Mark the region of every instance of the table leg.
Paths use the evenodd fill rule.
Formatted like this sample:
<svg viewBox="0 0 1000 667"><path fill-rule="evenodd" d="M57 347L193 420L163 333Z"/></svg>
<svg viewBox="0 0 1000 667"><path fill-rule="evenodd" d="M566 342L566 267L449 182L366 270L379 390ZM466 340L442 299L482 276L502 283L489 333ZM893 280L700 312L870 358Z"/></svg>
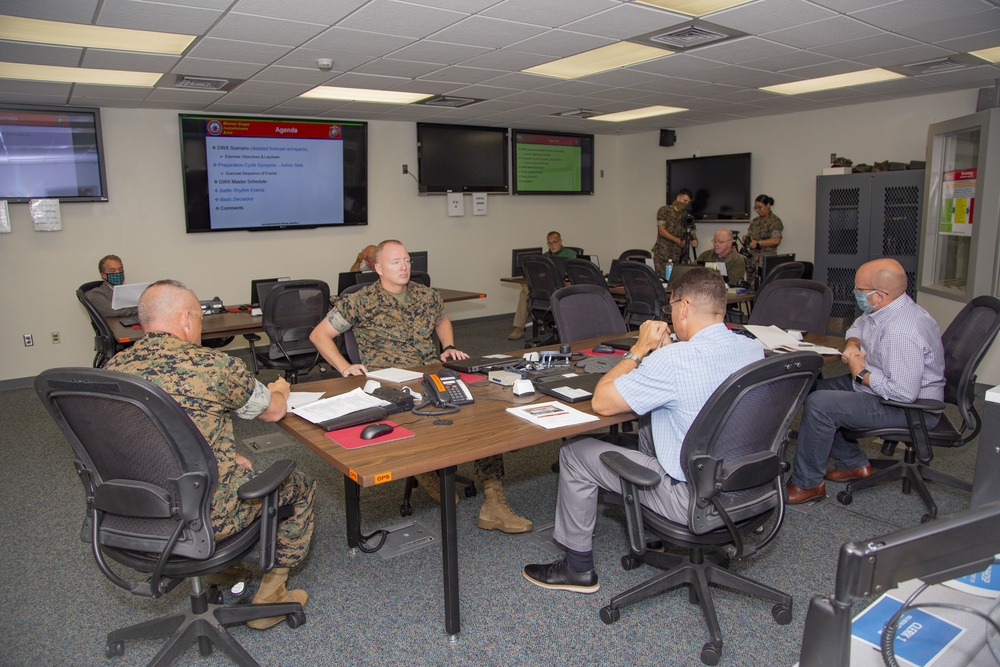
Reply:
<svg viewBox="0 0 1000 667"><path fill-rule="evenodd" d="M446 632L454 638L460 631L460 623L459 580L457 550L457 512L454 500L455 496L455 480L456 466L449 466L438 471L440 480L442 552L442 559L444 588L445 626Z"/></svg>
<svg viewBox="0 0 1000 667"><path fill-rule="evenodd" d="M346 528L348 547L353 550L359 548L361 543L360 518L360 486L349 477L344 475L345 491Z"/></svg>

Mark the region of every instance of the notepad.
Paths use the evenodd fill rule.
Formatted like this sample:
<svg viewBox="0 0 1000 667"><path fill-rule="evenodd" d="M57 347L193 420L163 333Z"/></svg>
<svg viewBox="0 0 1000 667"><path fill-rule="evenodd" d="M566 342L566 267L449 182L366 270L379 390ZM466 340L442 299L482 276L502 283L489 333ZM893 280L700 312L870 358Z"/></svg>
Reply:
<svg viewBox="0 0 1000 667"><path fill-rule="evenodd" d="M395 426L394 430L390 433L368 440L362 439L360 435L361 431L371 424L362 424L338 430L327 432L326 436L341 446L347 449L354 449L413 437L414 433L388 420L382 422Z"/></svg>

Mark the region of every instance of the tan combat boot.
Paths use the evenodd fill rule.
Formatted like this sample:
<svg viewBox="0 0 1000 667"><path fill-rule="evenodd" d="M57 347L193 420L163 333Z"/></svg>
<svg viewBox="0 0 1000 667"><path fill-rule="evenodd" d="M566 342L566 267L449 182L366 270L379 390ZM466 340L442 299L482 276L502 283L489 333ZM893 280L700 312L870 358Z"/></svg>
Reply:
<svg viewBox="0 0 1000 667"><path fill-rule="evenodd" d="M505 497L501 481L494 479L483 481L485 500L476 525L481 529L492 530L499 530L506 533L521 533L533 531L532 522L516 514L509 505Z"/></svg>
<svg viewBox="0 0 1000 667"><path fill-rule="evenodd" d="M300 603L304 609L309 595L304 590L287 590L285 586L289 571L288 567L280 568L276 567L263 576L260 586L253 600L254 604L294 602ZM262 630L270 628L284 620L285 616L281 615L254 620L246 622L248 626L255 629Z"/></svg>
<svg viewBox="0 0 1000 667"><path fill-rule="evenodd" d="M417 474L414 476L418 483L425 491L428 495L436 504L440 505L440 484L439 475L435 472ZM455 500L456 506L460 501L460 497L457 487L455 490Z"/></svg>

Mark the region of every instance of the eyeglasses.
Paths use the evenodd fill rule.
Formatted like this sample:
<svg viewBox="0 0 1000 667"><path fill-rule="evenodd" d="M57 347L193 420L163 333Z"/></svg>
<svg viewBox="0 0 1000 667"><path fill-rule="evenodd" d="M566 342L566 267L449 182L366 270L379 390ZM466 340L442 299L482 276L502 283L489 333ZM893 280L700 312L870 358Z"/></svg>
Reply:
<svg viewBox="0 0 1000 667"><path fill-rule="evenodd" d="M559 245L562 243L561 240L556 240L554 241L547 241L546 243L548 246Z"/></svg>
<svg viewBox="0 0 1000 667"><path fill-rule="evenodd" d="M875 288L861 288L855 285L853 289L854 292L864 293L869 292L880 292L884 294L888 294L886 291Z"/></svg>
<svg viewBox="0 0 1000 667"><path fill-rule="evenodd" d="M670 302L669 300L668 305L672 307L672 305L679 302L686 301L686 299L676 299L671 301Z"/></svg>

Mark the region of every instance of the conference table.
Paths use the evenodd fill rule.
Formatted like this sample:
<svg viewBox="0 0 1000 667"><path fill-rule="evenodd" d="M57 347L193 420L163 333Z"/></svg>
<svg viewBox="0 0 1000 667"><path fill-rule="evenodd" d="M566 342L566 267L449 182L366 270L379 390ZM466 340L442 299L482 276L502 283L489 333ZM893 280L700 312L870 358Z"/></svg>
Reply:
<svg viewBox="0 0 1000 667"><path fill-rule="evenodd" d="M241 306L225 310L221 313L204 315L202 323L202 339L225 338L250 333L262 333L262 316L251 314L249 307ZM134 343L144 335L144 331L138 325L126 326L121 323L122 317L105 317L114 337L120 343ZM445 303L486 298L485 293L443 288L434 288L440 293Z"/></svg>
<svg viewBox="0 0 1000 667"><path fill-rule="evenodd" d="M342 473L345 478L345 509L348 548L355 549L361 546L360 488L401 480L422 473L438 470L440 481L440 498L454 498L456 469L459 464L605 428L637 418L632 412L611 416L600 416L592 411L590 401L573 403L572 408L597 417L595 421L552 429L535 425L508 412L508 407L557 400L541 394L518 398L498 384L470 385L475 402L448 416L449 426L435 425L435 417L427 417L406 425L414 437L351 449L342 447L331 439L322 428L290 412L278 423L282 428ZM440 507L445 630L452 638L460 632L457 513L454 502L441 502ZM325 397L343 393L364 385L365 377L346 377L296 385L296 391L323 392ZM843 349L844 338L806 334L807 342ZM573 352L589 350L602 338L571 344ZM420 380L404 383L420 392ZM436 365L415 369L424 372L441 367ZM514 358L524 354L524 349L510 353ZM556 350L559 346L547 346L537 350ZM835 355L827 358L828 362L840 359Z"/></svg>
<svg viewBox="0 0 1000 667"><path fill-rule="evenodd" d="M755 299L755 293L748 290L737 293L731 289L727 294L727 304L733 304L751 302ZM513 284L527 287L528 283L526 278L521 276L501 277L500 279L501 283ZM609 286L608 291L617 299L623 299L627 296L623 285L617 285L615 286Z"/></svg>

